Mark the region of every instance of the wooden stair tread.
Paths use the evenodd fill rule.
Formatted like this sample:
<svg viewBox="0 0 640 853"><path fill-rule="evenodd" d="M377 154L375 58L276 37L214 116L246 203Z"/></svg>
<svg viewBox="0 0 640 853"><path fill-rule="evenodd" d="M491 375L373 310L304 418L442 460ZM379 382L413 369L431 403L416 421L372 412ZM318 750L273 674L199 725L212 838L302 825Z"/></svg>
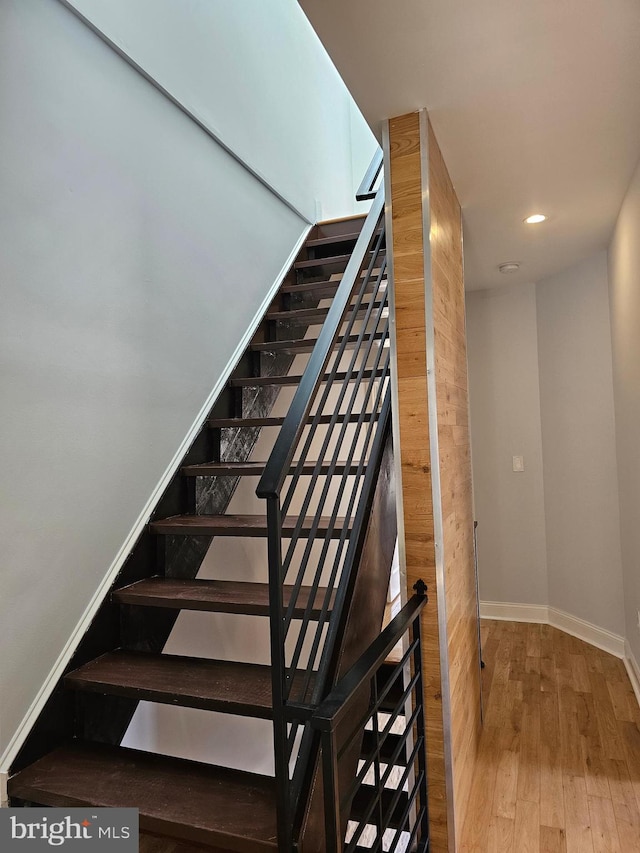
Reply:
<svg viewBox="0 0 640 853"><path fill-rule="evenodd" d="M356 242L360 234L360 231L356 231L348 233L335 235L307 240L305 244L305 248L315 248L320 246L331 245L332 243L349 242Z"/></svg>
<svg viewBox="0 0 640 853"><path fill-rule="evenodd" d="M251 350L262 352L283 352L287 354L303 353L312 352L318 340L314 338L304 338L304 339L273 341L254 343L250 345ZM347 337L346 343L346 347L351 347L358 344L359 340L359 335L354 334ZM381 340L383 336L383 332L377 332L372 335L368 335L367 339L372 337L376 340ZM344 337L340 336L336 341L336 347L341 345L344 341Z"/></svg>
<svg viewBox="0 0 640 853"><path fill-rule="evenodd" d="M186 476L261 476L267 462L232 462L204 463L182 467L182 473ZM340 463L335 465L333 470L334 474L339 475L346 473L357 473L357 464L346 465ZM300 471L301 475L312 475L315 470L316 462L309 462L302 465ZM322 464L319 470L320 475L327 475L330 467L328 464ZM291 466L291 472L297 470L295 465Z"/></svg>
<svg viewBox="0 0 640 853"><path fill-rule="evenodd" d="M219 847L239 853L258 853L277 850L276 829L275 782L271 777L113 746L74 741L44 757L9 780L9 796L53 807L130 807L139 809L141 830L193 843Z"/></svg>
<svg viewBox="0 0 640 853"><path fill-rule="evenodd" d="M339 228L346 225L351 222L361 221L363 224L366 219L368 213L357 213L352 215L338 217L324 220L317 222L315 227L319 230L326 230L335 228Z"/></svg>
<svg viewBox="0 0 640 853"><path fill-rule="evenodd" d="M299 385L303 377L300 375L252 377L235 378L228 381L231 387L257 387L277 385L286 386L294 386ZM347 379L347 372L337 372L333 378L336 381L341 382ZM374 372L370 370L365 370L360 378L364 380L370 379ZM384 370L378 370L375 374L376 378L382 378L386 375ZM351 382L358 380L358 374L356 370L349 378ZM321 378L324 383L330 379L330 374L326 374Z"/></svg>
<svg viewBox="0 0 640 853"><path fill-rule="evenodd" d="M311 268L324 265L347 264L351 257L351 254L340 254L331 256L317 258L298 261L294 263L294 269L298 270ZM381 248L378 253L378 258L385 257L385 249ZM365 258L369 258L372 254L371 250L366 253Z"/></svg>
<svg viewBox="0 0 640 853"><path fill-rule="evenodd" d="M254 417L252 418L212 418L207 421L208 426L212 428L232 428L237 427L256 428L281 426L284 422L284 417Z"/></svg>
<svg viewBox="0 0 640 853"><path fill-rule="evenodd" d="M191 580L156 577L152 577L137 582L113 592L112 599L123 604L162 607L213 612L224 612L260 616L269 616L269 586L265 583L242 582L200 579ZM293 615L301 618L308 603L311 589L304 586L300 588ZM320 588L317 592L311 612L311 618L317 618L326 594L326 588ZM286 584L283 588L283 599L285 607L289 604L292 586Z"/></svg>
<svg viewBox="0 0 640 853"><path fill-rule="evenodd" d="M284 416L282 417L246 418L216 418L210 419L207 423L210 428L254 428L282 426L284 422ZM319 419L319 424L326 425L330 423L332 419L332 415L321 415ZM348 419L349 423L354 423L358 421L361 413L352 413ZM362 422L368 422L372 417L371 413L366 413ZM336 421L340 423L344 422L346 416L340 415ZM314 419L312 414L308 420L309 424Z"/></svg>
<svg viewBox="0 0 640 853"><path fill-rule="evenodd" d="M303 260L295 262L294 269L306 269L322 265L347 263L352 255L348 254L341 254L322 258Z"/></svg>
<svg viewBox="0 0 640 853"><path fill-rule="evenodd" d="M269 312L265 318L272 321L282 321L291 320L295 321L316 320L321 321L327 316L330 306L325 307L307 308L276 311ZM369 307L369 303L366 303L358 309L357 317L360 319L364 317ZM382 306L380 301L373 303L373 310ZM348 314L346 319L352 318L352 312Z"/></svg>
<svg viewBox="0 0 640 853"><path fill-rule="evenodd" d="M76 690L131 697L135 699L265 719L272 719L271 667L257 664L118 650L101 656L65 676L65 686ZM306 675L302 670L299 677Z"/></svg>
<svg viewBox="0 0 640 853"><path fill-rule="evenodd" d="M254 537L267 537L267 515L179 515L152 522L149 526L151 532L163 535L241 536ZM286 517L282 523L282 531L285 536L292 533L298 522L298 517ZM340 538L345 519L336 517L331 534L331 538ZM331 519L322 517L319 521L316 534L323 535L328 532ZM300 535L309 535L314 520L309 518L303 521Z"/></svg>
<svg viewBox="0 0 640 853"><path fill-rule="evenodd" d="M280 289L280 293L300 293L300 294L320 291L328 295L334 295L341 284L341 279L337 280L332 280L316 281L300 283L284 283ZM364 292L371 292L376 286L376 280L372 277L366 287ZM380 283L380 290L384 290L385 282Z"/></svg>

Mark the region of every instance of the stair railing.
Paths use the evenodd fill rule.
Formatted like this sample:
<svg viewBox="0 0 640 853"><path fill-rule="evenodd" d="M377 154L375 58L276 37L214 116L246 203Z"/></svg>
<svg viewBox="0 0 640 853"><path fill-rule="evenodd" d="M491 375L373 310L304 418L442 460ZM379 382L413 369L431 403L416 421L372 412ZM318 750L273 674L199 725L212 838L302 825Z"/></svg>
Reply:
<svg viewBox="0 0 640 853"><path fill-rule="evenodd" d="M312 727L321 733L325 814L325 853L352 853L365 847L373 853L384 850L393 853L397 850L427 851L429 840L421 647L420 613L427 601L424 584L418 581L417 592L337 684L312 717ZM355 779L340 773L341 761L355 743L363 742L363 734L369 734L366 753L361 761ZM389 655L399 644L403 647L400 658L382 680L380 675ZM361 819L350 823L346 841L344 831L355 800L360 800ZM365 712L361 713L357 700L363 688L369 691L369 701Z"/></svg>
<svg viewBox="0 0 640 853"><path fill-rule="evenodd" d="M384 221L384 187L376 190L373 202L255 493L267 501L268 545L273 719L279 850L290 851L299 828L316 740L310 717L332 688L336 675L336 652L362 547L390 416L389 373L390 369L389 324ZM369 171L369 194L380 170L381 153L377 168Z"/></svg>
<svg viewBox="0 0 640 853"><path fill-rule="evenodd" d="M358 189L356 192L356 201L362 201L374 199L377 191L373 188L382 172L383 162L383 157L382 152L379 148L374 155Z"/></svg>

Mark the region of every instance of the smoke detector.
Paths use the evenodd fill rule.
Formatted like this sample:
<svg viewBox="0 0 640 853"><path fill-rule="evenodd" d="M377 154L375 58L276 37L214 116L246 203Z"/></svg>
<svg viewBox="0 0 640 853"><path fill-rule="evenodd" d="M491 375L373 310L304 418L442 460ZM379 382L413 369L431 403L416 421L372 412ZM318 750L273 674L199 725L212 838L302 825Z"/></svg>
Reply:
<svg viewBox="0 0 640 853"><path fill-rule="evenodd" d="M506 274L511 274L516 272L519 270L520 264L516 262L507 262L500 264L498 268L501 273Z"/></svg>

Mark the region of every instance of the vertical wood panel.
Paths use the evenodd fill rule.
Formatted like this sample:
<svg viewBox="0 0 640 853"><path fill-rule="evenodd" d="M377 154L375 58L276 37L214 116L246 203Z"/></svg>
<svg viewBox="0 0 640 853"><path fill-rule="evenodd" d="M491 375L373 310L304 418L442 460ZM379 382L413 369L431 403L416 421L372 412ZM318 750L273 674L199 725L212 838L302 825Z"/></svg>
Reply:
<svg viewBox="0 0 640 853"><path fill-rule="evenodd" d="M429 122L429 172L430 236L437 409L442 504L450 700L456 835L460 836L469 799L481 728L480 715L480 674L478 652L478 627L473 545L473 516L471 462L468 409L468 388L461 213L459 203L433 130Z"/></svg>
<svg viewBox="0 0 640 853"><path fill-rule="evenodd" d="M392 251L398 410L396 427L400 443L405 548L408 592L419 577L429 586L429 606L423 611L425 692L432 853L455 850L454 829L462 828L476 759L480 724L480 696L474 565L463 271L460 208L432 129L415 113L390 120L388 132ZM424 246L424 234L429 234L429 245ZM433 360L429 376L426 362Z"/></svg>
<svg viewBox="0 0 640 853"><path fill-rule="evenodd" d="M425 270L423 236L422 165L419 117L417 113L390 120L389 125L389 169L391 181L393 277L399 412L400 458L404 512L404 534L408 593L419 578L423 579L429 588L429 603L422 614L424 687L426 711L430 828L431 849L436 853L449 850L449 828L445 757L446 712L442 700L442 675L440 667L439 600L436 591L436 569L427 381L427 350Z"/></svg>

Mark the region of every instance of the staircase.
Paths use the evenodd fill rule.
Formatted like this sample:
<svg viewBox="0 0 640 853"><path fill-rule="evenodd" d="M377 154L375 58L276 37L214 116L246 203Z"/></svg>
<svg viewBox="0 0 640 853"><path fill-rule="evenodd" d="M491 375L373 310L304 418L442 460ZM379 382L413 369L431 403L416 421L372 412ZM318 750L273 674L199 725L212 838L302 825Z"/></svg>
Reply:
<svg viewBox="0 0 640 853"><path fill-rule="evenodd" d="M153 853L202 849L223 853L427 850L428 840L421 677L419 612L426 602L423 588L380 634L396 536L393 464L390 429L389 345L383 191L376 192L369 216L316 225L163 498L16 760L9 783L10 805L138 807L141 831L153 837ZM271 721L267 748L275 774L238 769L197 756L179 757L122 745L141 703L190 709L230 719ZM188 613L228 626L238 619L256 639L248 655L174 653L172 635ZM261 511L244 511L257 478ZM259 558L250 563L254 539L264 541ZM396 664L384 661L403 641L403 652ZM237 556L230 564L224 542L233 540Z"/></svg>
<svg viewBox="0 0 640 853"><path fill-rule="evenodd" d="M365 219L361 218L316 226L170 487L15 763L8 790L13 806L138 806L142 831L219 851L262 851L282 849L282 813L301 815L287 844L300 844L310 818L317 743L307 721L283 722L285 705L316 706L364 643L352 641L359 632L368 641L379 633L394 539L388 412L388 317L385 321L384 245L379 212L361 259L351 260ZM304 730L284 761L298 764L295 798L287 766L284 800L282 779L121 746L123 738L140 701L267 720ZM296 662L293 672L286 662L288 651L271 646L284 668L276 706L273 667L258 663L163 653L178 615L187 610L271 620L276 633L288 624ZM265 475L265 462L254 460L267 432L288 427L288 456L280 483L316 492L291 496L275 531L266 514L229 512L240 482ZM271 589L265 553L263 580L214 579L197 575L212 542L222 537L269 540ZM301 390L306 381L330 314L335 326L300 422L273 412L284 396ZM305 552L301 565L273 568L273 553L292 541ZM357 512L360 502L377 518L380 527L373 542ZM362 577L377 588L368 592L367 628L352 607L364 601ZM340 286L349 262L357 266L352 291L345 296ZM349 578L344 558L357 526L359 541ZM323 840L310 834L305 849L324 849ZM335 568L329 573L318 561L318 551ZM337 435L347 447L345 459L335 447ZM336 324L336 294L344 301ZM332 618L339 604L339 626Z"/></svg>

